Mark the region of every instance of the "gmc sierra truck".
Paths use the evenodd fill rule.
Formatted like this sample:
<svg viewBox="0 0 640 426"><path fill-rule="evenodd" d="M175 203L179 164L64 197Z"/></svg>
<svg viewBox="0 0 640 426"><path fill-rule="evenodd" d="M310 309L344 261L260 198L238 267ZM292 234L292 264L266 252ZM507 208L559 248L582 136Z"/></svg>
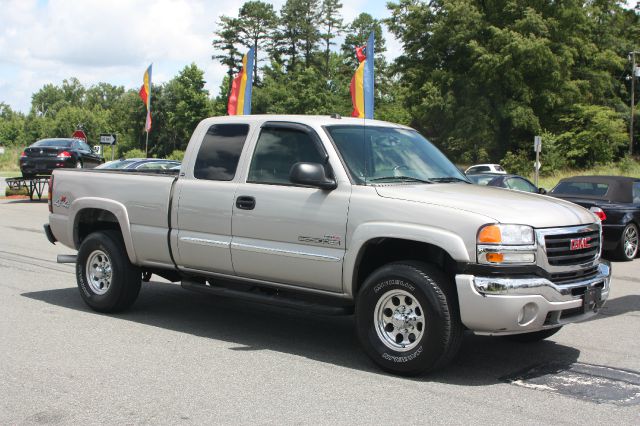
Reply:
<svg viewBox="0 0 640 426"><path fill-rule="evenodd" d="M191 137L179 174L169 175L113 170L55 170L50 182L48 239L77 250L77 254L59 256L58 262L74 262L80 295L93 310L114 313L132 306L144 281L153 273L192 290L327 314L354 314L358 337L366 353L384 370L403 375L413 375L440 368L455 356L465 330L488 335L504 335L520 341L534 341L551 336L564 325L592 317L604 303L610 291L610 264L601 259L601 224L595 214L574 204L542 195L474 185L432 144L411 128L385 122L333 116L262 116L209 117L200 123Z"/></svg>

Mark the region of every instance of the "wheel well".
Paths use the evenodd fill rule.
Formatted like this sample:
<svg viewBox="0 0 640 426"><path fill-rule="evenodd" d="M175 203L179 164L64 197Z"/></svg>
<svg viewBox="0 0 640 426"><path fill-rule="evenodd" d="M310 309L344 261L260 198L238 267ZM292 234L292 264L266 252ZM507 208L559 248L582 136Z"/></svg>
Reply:
<svg viewBox="0 0 640 426"><path fill-rule="evenodd" d="M445 272L448 277L453 277L456 269L456 263L450 255L440 247L427 243L402 239L390 238L377 238L368 241L360 250L356 263L353 275L353 294L356 295L361 286L369 275L376 269L388 263L399 261L418 261L431 263L436 265Z"/></svg>
<svg viewBox="0 0 640 426"><path fill-rule="evenodd" d="M79 247L83 240L91 233L101 230L114 230L120 233L122 233L119 223L114 214L106 210L102 209L86 208L78 212L74 228L74 241L77 247Z"/></svg>

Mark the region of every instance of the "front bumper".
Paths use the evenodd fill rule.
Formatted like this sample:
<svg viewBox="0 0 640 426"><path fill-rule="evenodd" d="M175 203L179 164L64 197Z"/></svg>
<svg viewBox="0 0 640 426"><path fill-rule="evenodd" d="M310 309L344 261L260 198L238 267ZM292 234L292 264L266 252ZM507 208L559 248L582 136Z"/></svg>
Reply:
<svg viewBox="0 0 640 426"><path fill-rule="evenodd" d="M608 262L601 260L596 274L588 279L564 284L556 284L544 278L536 276L492 277L485 277L463 274L455 276L459 300L461 320L467 328L479 334L501 335L533 332L585 320L595 315L605 302L609 294L611 275L611 268Z"/></svg>

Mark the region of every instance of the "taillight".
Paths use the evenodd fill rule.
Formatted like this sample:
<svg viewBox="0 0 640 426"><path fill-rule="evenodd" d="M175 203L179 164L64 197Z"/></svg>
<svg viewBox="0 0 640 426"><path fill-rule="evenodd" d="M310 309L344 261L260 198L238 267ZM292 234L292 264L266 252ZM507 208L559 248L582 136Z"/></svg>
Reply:
<svg viewBox="0 0 640 426"><path fill-rule="evenodd" d="M605 221L607 217L605 213L601 208L597 207L591 207L589 210L597 216L601 221Z"/></svg>
<svg viewBox="0 0 640 426"><path fill-rule="evenodd" d="M28 156L27 155L25 151L23 151L20 156L20 158L24 158Z"/></svg>
<svg viewBox="0 0 640 426"><path fill-rule="evenodd" d="M60 158L69 158L73 156L67 151L62 151L64 152L59 153L57 157Z"/></svg>
<svg viewBox="0 0 640 426"><path fill-rule="evenodd" d="M48 185L48 208L50 213L53 213L52 192L53 194L53 179L54 179L53 175L52 175L49 180Z"/></svg>

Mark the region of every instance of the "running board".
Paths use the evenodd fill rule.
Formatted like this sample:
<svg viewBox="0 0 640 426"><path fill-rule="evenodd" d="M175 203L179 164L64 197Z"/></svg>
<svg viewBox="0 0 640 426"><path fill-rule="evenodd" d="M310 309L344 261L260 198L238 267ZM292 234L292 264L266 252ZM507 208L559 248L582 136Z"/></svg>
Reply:
<svg viewBox="0 0 640 426"><path fill-rule="evenodd" d="M183 280L180 285L187 290L224 297L238 299L250 302L265 304L319 314L335 316L342 315L349 315L353 313L353 306L349 305L338 306L338 305L325 304L310 300L306 300L280 295L267 293L263 291L238 290L220 286L203 284L198 282Z"/></svg>
<svg viewBox="0 0 640 426"><path fill-rule="evenodd" d="M77 261L77 255L58 255L57 258L57 263L76 263Z"/></svg>

